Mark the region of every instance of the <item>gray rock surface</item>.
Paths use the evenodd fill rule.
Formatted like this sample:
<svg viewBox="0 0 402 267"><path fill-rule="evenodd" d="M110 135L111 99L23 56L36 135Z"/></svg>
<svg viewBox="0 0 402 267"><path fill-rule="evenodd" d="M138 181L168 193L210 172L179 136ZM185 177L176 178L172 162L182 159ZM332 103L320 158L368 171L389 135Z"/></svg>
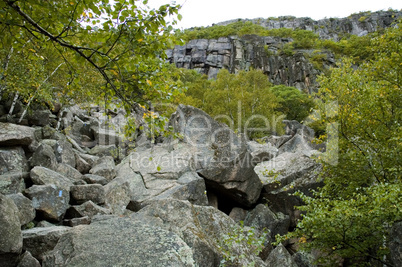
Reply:
<svg viewBox="0 0 402 267"><path fill-rule="evenodd" d="M18 264L17 267L41 267L41 265L39 261L35 258L32 255L29 251L25 251L21 256Z"/></svg>
<svg viewBox="0 0 402 267"><path fill-rule="evenodd" d="M34 140L34 135L35 129L30 127L13 124L7 123L0 123L0 146L29 146Z"/></svg>
<svg viewBox="0 0 402 267"><path fill-rule="evenodd" d="M28 178L29 178L29 173L9 172L8 173L0 175L0 193L8 195L9 194L15 194L21 192L26 188L24 180Z"/></svg>
<svg viewBox="0 0 402 267"><path fill-rule="evenodd" d="M230 211L229 217L233 219L235 222L239 223L240 221L244 221L247 215L247 210L241 209L243 208L235 207Z"/></svg>
<svg viewBox="0 0 402 267"><path fill-rule="evenodd" d="M50 111L51 110L36 110L32 112L34 113L28 115L28 118L27 118L30 125L43 126L48 125L50 122L52 115Z"/></svg>
<svg viewBox="0 0 402 267"><path fill-rule="evenodd" d="M129 189L129 209L135 211L140 209L152 200L169 198L187 200L198 205L207 205L207 198L205 194L205 184L203 179L194 172L193 156L188 145L180 144L171 150L164 146L156 146L152 148L132 153L116 167L118 171L116 179L104 187L108 190L113 186L110 184L126 184Z"/></svg>
<svg viewBox="0 0 402 267"><path fill-rule="evenodd" d="M28 251L36 258L39 260L42 260L45 253L52 250L54 248L61 236L71 230L71 227L61 226L50 226L48 227L37 227L30 229L22 231L23 241L23 248Z"/></svg>
<svg viewBox="0 0 402 267"><path fill-rule="evenodd" d="M21 173L28 172L29 170L28 162L27 161L24 150L20 147L4 147L0 148L0 175L10 172L17 172Z"/></svg>
<svg viewBox="0 0 402 267"><path fill-rule="evenodd" d="M277 234L283 235L287 233L289 228L290 222L289 216L279 213L275 214L274 212L270 210L268 206L262 204L258 204L253 210L249 211L244 221L244 225L252 227L260 231L268 230L273 239Z"/></svg>
<svg viewBox="0 0 402 267"><path fill-rule="evenodd" d="M37 166L33 168L32 168L30 172L30 175L31 179L35 185L52 185L52 184L69 191L70 188L73 184L73 180L66 177L50 169L43 167Z"/></svg>
<svg viewBox="0 0 402 267"><path fill-rule="evenodd" d="M321 181L317 180L320 168L320 165L315 162L315 160L301 153L293 153L285 152L269 161L263 162L259 164L255 167L255 170L264 185L264 189L268 192L279 191L285 191L291 189L305 187L305 191Z"/></svg>
<svg viewBox="0 0 402 267"><path fill-rule="evenodd" d="M251 156L247 151L246 142L225 125L214 120L207 114L201 110L190 106L180 105L174 114L173 112L170 122L176 132L182 135L184 139L183 141L191 146L195 167L198 173L205 179L207 187L211 187L215 191L244 206L249 206L256 202L259 197L262 185L254 171Z"/></svg>
<svg viewBox="0 0 402 267"><path fill-rule="evenodd" d="M281 52L284 46L293 40L289 38L272 37L270 36L262 37L251 35L244 35L241 37L233 36L207 40L206 39L192 40L183 46L177 46L173 49L167 51L167 55L170 62L181 68L194 69L201 73L206 74L210 78L215 78L219 70L223 68L228 69L232 74L241 70L260 69L268 76L270 82L276 85L281 84L292 86L304 91L312 92L318 88L316 78L321 72L312 65L308 58L314 51L305 49L296 49L292 56ZM276 29L285 28L309 30L314 32L324 39L339 39L345 34L352 34L361 36L371 32L393 26L402 15L402 11L381 11L377 12L365 12L352 15L346 18L332 18L315 21L309 18L299 18L288 16L276 18L239 19L218 23L216 25L226 25L240 21L249 21L255 24L260 25L268 29ZM322 51L324 68L335 65L335 58L330 52Z"/></svg>
<svg viewBox="0 0 402 267"><path fill-rule="evenodd" d="M70 195L73 201L78 204L81 204L85 202L90 200L95 203L98 204L103 204L105 201L105 190L103 186L98 184L91 184L89 185L80 185L72 186L70 189Z"/></svg>
<svg viewBox="0 0 402 267"><path fill-rule="evenodd" d="M281 244L275 248L269 255L265 262L268 266L279 266L294 267L298 267L298 266L290 254L282 244Z"/></svg>
<svg viewBox="0 0 402 267"><path fill-rule="evenodd" d="M218 266L222 256L222 252L218 249L219 245L223 245L222 240L224 236L228 236L232 232L241 231L238 225L226 215L212 207L206 206L191 205L188 201L172 200L155 201L130 217L134 218L138 217L152 218L160 220L164 228L175 233L181 237L192 249L196 266ZM255 266L265 266L261 259L256 256L251 252L249 247L244 242L236 248L233 246L230 247L232 255L244 255L244 258L237 258L238 262L238 266L246 266L254 261Z"/></svg>
<svg viewBox="0 0 402 267"><path fill-rule="evenodd" d="M53 168L53 170L66 177L72 181L74 183L78 183L83 179L83 175L76 169L69 165L64 163L57 163Z"/></svg>
<svg viewBox="0 0 402 267"><path fill-rule="evenodd" d="M6 196L0 193L0 258L0 262L6 266L12 266L15 264L16 258L22 251L22 238L21 227L19 217L18 207L14 204L13 200Z"/></svg>
<svg viewBox="0 0 402 267"><path fill-rule="evenodd" d="M247 144L248 151L249 151L252 157L252 160L253 164L257 164L264 161L267 161L277 156L278 152L278 149L269 143L264 143L262 144L255 141L248 141Z"/></svg>
<svg viewBox="0 0 402 267"><path fill-rule="evenodd" d="M32 167L37 166L45 167L51 169L52 169L56 166L57 162L56 156L52 147L52 146L42 141L39 146L35 151L29 161Z"/></svg>
<svg viewBox="0 0 402 267"><path fill-rule="evenodd" d="M44 217L44 219L52 221L60 221L65 213L69 206L70 195L68 190L64 188L56 186L52 184L50 185L34 185L25 190L24 194L30 199L32 200L32 203L37 212Z"/></svg>
<svg viewBox="0 0 402 267"><path fill-rule="evenodd" d="M97 175L89 174L85 174L83 177L83 179L86 183L91 184L98 184L105 185L109 182L105 177Z"/></svg>
<svg viewBox="0 0 402 267"><path fill-rule="evenodd" d="M69 219L76 218L87 217L91 218L97 215L106 215L111 214L111 210L107 209L96 204L91 201L88 201L80 205L74 205L69 208L66 212L66 213L65 217Z"/></svg>
<svg viewBox="0 0 402 267"><path fill-rule="evenodd" d="M115 163L113 157L109 156L105 156L95 161L93 166L89 171L90 174L98 175L104 177L110 181L116 176Z"/></svg>
<svg viewBox="0 0 402 267"><path fill-rule="evenodd" d="M88 174L90 169L92 168L92 165L86 160L77 153L75 155L76 169L82 174Z"/></svg>
<svg viewBox="0 0 402 267"><path fill-rule="evenodd" d="M29 199L19 192L18 194L14 194L8 195L9 198L13 200L13 201L17 207L19 212L19 219L21 226L26 224L30 222L35 218L36 214L36 212L30 199Z"/></svg>
<svg viewBox="0 0 402 267"><path fill-rule="evenodd" d="M66 164L74 168L76 165L75 155L71 144L65 139L61 140L58 140L54 147L54 150L56 158L58 163L61 163Z"/></svg>
<svg viewBox="0 0 402 267"><path fill-rule="evenodd" d="M72 228L70 232L61 237L54 249L44 257L42 266L46 267L55 266L147 266L195 266L193 258L193 253L190 247L177 235L156 225L154 225L144 222L140 223L128 218L115 217L111 217L95 221L89 225L82 225Z"/></svg>

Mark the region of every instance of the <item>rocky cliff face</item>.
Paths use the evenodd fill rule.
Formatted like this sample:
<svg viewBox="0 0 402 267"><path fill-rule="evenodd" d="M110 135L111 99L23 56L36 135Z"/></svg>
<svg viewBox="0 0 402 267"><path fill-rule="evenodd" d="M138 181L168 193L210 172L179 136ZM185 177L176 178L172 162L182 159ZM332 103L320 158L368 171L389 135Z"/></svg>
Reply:
<svg viewBox="0 0 402 267"><path fill-rule="evenodd" d="M172 50L167 51L168 58L170 62L181 68L194 69L201 73L208 75L209 78L216 78L218 71L223 68L227 69L232 73L236 73L242 70L249 70L250 68L261 69L269 78L270 82L276 85L282 84L295 87L306 92L313 92L317 87L316 77L321 72L314 68L308 59L308 54L313 53L313 50L299 50L292 54L286 54L280 52L287 43L291 42L290 38L268 37L261 37L253 35L246 35L241 37L234 36L208 40L204 39L192 40L184 46L177 46ZM324 64L328 66L334 65L335 61L333 55L329 53L325 53L325 57Z"/></svg>
<svg viewBox="0 0 402 267"><path fill-rule="evenodd" d="M236 36L224 37L217 39L204 39L192 40L183 46L177 46L173 49L167 51L168 61L181 68L194 69L201 73L206 74L210 78L216 78L218 71L222 68L228 69L231 73L236 73L241 70L260 69L267 75L271 83L275 85L282 84L295 87L302 91L311 92L317 89L316 76L322 72L315 68L308 58L315 51L311 50L294 50L294 53L287 53L283 51L285 45L293 40L289 38L269 37L262 37L250 35L245 35L241 37ZM355 14L347 18L337 19L326 19L315 21L309 18L281 17L273 19L253 19L252 22L270 29L286 28L310 30L318 34L321 38L338 40L342 36L346 34L353 34L362 36L374 31L391 26L402 16L402 12L394 11ZM323 52L323 68L336 65L334 56L328 52ZM240 20L233 20L220 23L217 25L226 25Z"/></svg>
<svg viewBox="0 0 402 267"><path fill-rule="evenodd" d="M258 25L260 25L268 29L290 28L291 29L300 29L313 31L318 34L321 38L339 40L340 37L346 34L350 34L362 36L375 31L389 27L395 24L396 20L402 16L402 12L398 11L388 10L390 11L362 12L357 14L353 14L345 18L327 18L316 21L308 17L298 18L290 16L286 16L275 18L262 19L264 18L248 19L243 20L241 19L233 20L217 23L217 25L227 25L234 22L241 21L250 21Z"/></svg>

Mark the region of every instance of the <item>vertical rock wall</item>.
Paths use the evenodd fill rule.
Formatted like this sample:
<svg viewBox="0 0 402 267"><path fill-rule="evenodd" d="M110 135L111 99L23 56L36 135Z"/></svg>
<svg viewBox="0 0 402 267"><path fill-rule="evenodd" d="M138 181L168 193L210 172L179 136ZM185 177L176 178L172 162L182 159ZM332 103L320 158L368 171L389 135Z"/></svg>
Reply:
<svg viewBox="0 0 402 267"><path fill-rule="evenodd" d="M317 89L316 76L322 72L315 68L308 59L314 50L294 50L294 53L285 53L283 47L293 40L289 38L265 37L250 35L245 35L241 37L236 36L224 37L217 39L202 39L192 40L183 46L177 46L173 49L167 51L168 61L181 68L194 69L201 73L206 74L210 78L215 78L219 70L223 68L227 69L232 73L236 73L241 70L260 69L268 76L270 82L276 85L282 84L295 87L303 91L311 93ZM315 21L309 18L282 17L276 18L244 20L239 19L218 23L218 25L226 25L239 21L249 21L270 29L286 28L310 30L315 32L323 39L331 39L338 40L346 34L352 34L360 36L385 28L394 26L398 18L402 17L402 11L391 11L365 12L352 15L346 18L332 18ZM335 65L334 56L329 52L324 52L323 68Z"/></svg>
<svg viewBox="0 0 402 267"><path fill-rule="evenodd" d="M183 46L176 46L173 50L167 50L168 60L180 68L194 69L201 73L208 75L209 78L215 78L220 69L224 68L229 70L232 73L236 73L242 70L248 70L252 68L262 70L268 77L270 82L276 85L281 84L295 87L303 91L310 92L314 91L318 86L316 76L321 72L314 68L307 58L313 51L311 50L298 50L293 54L288 55L282 52L283 46L292 40L287 38L267 37L263 37L252 35L246 35L241 37L234 36L228 37L222 37L218 39L202 39L192 40ZM333 55L326 53L326 65L334 64Z"/></svg>

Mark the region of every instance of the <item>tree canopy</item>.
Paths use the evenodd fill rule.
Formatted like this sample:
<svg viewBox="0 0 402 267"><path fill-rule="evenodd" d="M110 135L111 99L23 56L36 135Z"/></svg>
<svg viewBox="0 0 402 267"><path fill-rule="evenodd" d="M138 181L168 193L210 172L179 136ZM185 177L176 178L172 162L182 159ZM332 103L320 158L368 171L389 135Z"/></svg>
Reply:
<svg viewBox="0 0 402 267"><path fill-rule="evenodd" d="M326 185L310 197L300 194L307 205L299 208L306 212L296 231L287 236L297 236L308 250L317 249L322 252L320 260L333 267L333 262L343 257L349 264L362 265L375 262L391 266L385 257L388 251L389 230L393 223L402 219L402 180L401 145L402 93L402 28L400 23L399 27L389 28L385 33L371 40L371 49L374 59L357 66L351 59L344 58L341 66L332 70L330 76L321 76L319 96L322 101L320 107L322 120L331 125L334 129L332 138L336 143L331 154L336 157L336 160L323 159L323 176Z"/></svg>
<svg viewBox="0 0 402 267"><path fill-rule="evenodd" d="M109 100L117 97L128 111L140 109L138 103L145 103L150 100L168 98L176 88L174 83L166 83L163 62L165 50L173 44L174 40L171 33L176 20L171 23L167 21L167 16L178 16L179 5L164 5L157 9L146 8L147 1L123 0L116 1L94 0L75 0L45 1L39 0L17 1L1 0L0 5L0 32L2 36L0 51L2 57L1 82L1 90L0 95L18 92L32 96L33 91L37 98L46 95L40 90L46 87L43 81L46 81L49 93L62 97L69 95L73 97L78 95L83 99L95 99L100 97Z"/></svg>

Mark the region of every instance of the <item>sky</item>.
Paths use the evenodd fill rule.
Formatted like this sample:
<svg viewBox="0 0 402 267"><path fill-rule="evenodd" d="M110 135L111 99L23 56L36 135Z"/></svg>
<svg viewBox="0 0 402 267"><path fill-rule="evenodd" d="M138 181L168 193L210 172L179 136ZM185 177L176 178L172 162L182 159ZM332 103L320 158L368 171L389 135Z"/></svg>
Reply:
<svg viewBox="0 0 402 267"><path fill-rule="evenodd" d="M198 26L209 26L215 23L240 18L265 18L283 16L289 15L297 17L309 17L315 20L326 18L342 18L363 11L372 11L387 10L390 8L398 10L402 9L402 0L333 0L329 1L321 0L176 0L175 4L183 4L180 14L183 16L177 27L183 29ZM160 5L173 3L171 0L149 0L148 5L153 8L159 7Z"/></svg>

